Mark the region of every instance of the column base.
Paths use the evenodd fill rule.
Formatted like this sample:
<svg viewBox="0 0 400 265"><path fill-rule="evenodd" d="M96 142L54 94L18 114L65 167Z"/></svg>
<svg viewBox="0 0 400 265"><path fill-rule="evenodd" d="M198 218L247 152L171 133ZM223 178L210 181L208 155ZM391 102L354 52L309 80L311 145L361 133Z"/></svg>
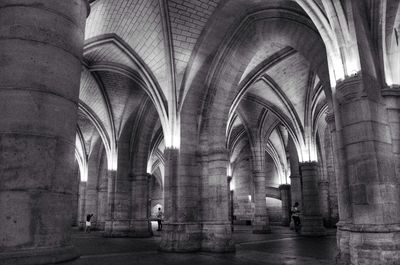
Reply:
<svg viewBox="0 0 400 265"><path fill-rule="evenodd" d="M253 233L254 234L267 234L271 233L271 227L267 224L266 223L268 222L260 222L258 223L253 223L252 227Z"/></svg>
<svg viewBox="0 0 400 265"><path fill-rule="evenodd" d="M201 248L201 251L221 253L234 252L235 250L235 245L232 238L232 227L230 222L218 223L213 223L203 223Z"/></svg>
<svg viewBox="0 0 400 265"><path fill-rule="evenodd" d="M73 246L66 246L68 247L50 248L38 248L19 251L13 251L0 253L0 264L5 265L29 265L38 264L42 265L49 264L66 264L80 257Z"/></svg>
<svg viewBox="0 0 400 265"><path fill-rule="evenodd" d="M269 220L268 216L264 215L255 215L253 220L252 223L252 233L255 234L266 234L271 232L271 229L269 224Z"/></svg>
<svg viewBox="0 0 400 265"><path fill-rule="evenodd" d="M349 242L350 264L377 265L375 264L395 265L399 264L400 258L400 225L376 225L378 226L370 225L354 225L350 228L349 235L350 235Z"/></svg>
<svg viewBox="0 0 400 265"><path fill-rule="evenodd" d="M103 234L104 237L128 237L130 232L130 224L129 220L106 220L105 224L105 228Z"/></svg>
<svg viewBox="0 0 400 265"><path fill-rule="evenodd" d="M252 229L252 233L255 234L266 234L271 233L271 228L269 226L263 225L253 225Z"/></svg>
<svg viewBox="0 0 400 265"><path fill-rule="evenodd" d="M163 231L161 237L160 250L167 252L193 252L201 250L201 240L202 238L201 225L197 223L163 223Z"/></svg>
<svg viewBox="0 0 400 265"><path fill-rule="evenodd" d="M342 222L338 222L340 223L337 223L337 247L339 251L338 255L336 257L336 265L350 265L350 252L349 248L350 232L345 230L341 230L346 226L346 224Z"/></svg>
<svg viewBox="0 0 400 265"><path fill-rule="evenodd" d="M130 223L130 228L129 237L144 238L150 237L153 236L153 233L151 229L150 224L148 220L131 220Z"/></svg>
<svg viewBox="0 0 400 265"><path fill-rule="evenodd" d="M326 230L323 226L323 222L322 217L312 217L308 216L304 217L301 220L301 230L300 234L304 236L308 236L313 237L313 236L317 237L318 236L324 236L328 235Z"/></svg>
<svg viewBox="0 0 400 265"><path fill-rule="evenodd" d="M105 228L103 233L103 237L129 237L144 238L151 237L153 234L151 230L147 221L137 220L115 220L111 221L105 221Z"/></svg>

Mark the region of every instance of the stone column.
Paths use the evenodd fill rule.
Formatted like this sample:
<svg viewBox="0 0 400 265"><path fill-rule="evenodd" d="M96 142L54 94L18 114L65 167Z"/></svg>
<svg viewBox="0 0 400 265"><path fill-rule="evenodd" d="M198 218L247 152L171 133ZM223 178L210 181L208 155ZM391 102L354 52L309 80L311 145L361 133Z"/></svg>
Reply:
<svg viewBox="0 0 400 265"><path fill-rule="evenodd" d="M350 263L355 264L398 264L400 257L400 214L399 181L395 173L395 166L392 148L392 142L388 120L388 113L383 101L375 91L379 91L379 83L368 76L364 77L360 74L337 84L336 91L338 105L335 111L336 124L338 132L342 137L342 144L345 155L345 176L340 176L348 179L350 194L350 202L352 213L352 223L339 229L349 232L349 243Z"/></svg>
<svg viewBox="0 0 400 265"><path fill-rule="evenodd" d="M201 179L201 183L202 225L202 239L201 250L211 252L230 252L236 250L232 240L232 234L231 223L229 220L229 198L228 194L229 190L226 177L228 161L228 150L224 147L214 147L208 150L207 154L202 156L203 173Z"/></svg>
<svg viewBox="0 0 400 265"><path fill-rule="evenodd" d="M77 257L70 239L72 207L74 155L77 112L85 22L88 10L87 2L80 0L68 1L62 0L1 0L0 5L0 127L0 249L0 264L39 264L57 263Z"/></svg>
<svg viewBox="0 0 400 265"><path fill-rule="evenodd" d="M125 137L121 136L118 142L118 159L117 170L109 171L109 197L111 217L105 224L106 229L105 230L104 236L109 237L125 237L130 236L131 207L132 195L132 182L133 180L131 172L131 161L129 153L130 151L130 144Z"/></svg>
<svg viewBox="0 0 400 265"><path fill-rule="evenodd" d="M318 182L319 197L320 205L320 209L323 220L323 224L326 225L330 224L329 223L330 212L329 207L330 209L329 200L329 182L325 180L323 180Z"/></svg>
<svg viewBox="0 0 400 265"><path fill-rule="evenodd" d="M107 173L107 210L105 224L104 236L109 237L113 236L112 235L113 227L114 214L115 204L115 191L116 171L114 170L108 170Z"/></svg>
<svg viewBox="0 0 400 265"><path fill-rule="evenodd" d="M263 147L263 139L257 134L257 140L252 147L253 159L252 158L253 166L252 178L253 192L253 196L252 200L254 201L255 207L254 219L252 221L253 233L267 233L271 232L269 222L269 218L267 213L266 196L266 179L265 150Z"/></svg>
<svg viewBox="0 0 400 265"><path fill-rule="evenodd" d="M79 193L80 179L79 168L77 163L75 163L74 175L73 192L73 203L72 201L73 207L72 222L72 226L78 226L79 224Z"/></svg>
<svg viewBox="0 0 400 265"><path fill-rule="evenodd" d="M200 200L195 198L199 195L198 185L193 185L192 181L199 181L187 176L181 176L179 166L181 154L178 149L166 148L164 152L165 162L165 168L164 199L165 203L164 210L164 219L163 230L161 238L160 249L164 251L175 252L188 252L201 250L201 226L199 222L199 206ZM188 174L194 172L185 172Z"/></svg>
<svg viewBox="0 0 400 265"><path fill-rule="evenodd" d="M336 135L335 127L333 123L333 129L329 121L329 112L326 117L327 126L325 130L325 140L324 138L325 148L326 152L325 153L326 168L328 185L328 191L329 213L329 226L334 228L339 220L338 205L337 190L337 186L336 181L337 183L336 174L335 163L337 163L336 153L334 149L335 133Z"/></svg>
<svg viewBox="0 0 400 265"><path fill-rule="evenodd" d="M342 142L342 136L336 131L335 118L333 112L329 112L326 117L326 120L331 132L332 138L332 144L334 163L334 170L338 195L337 197L338 201L339 221L337 224L337 246L340 251L337 257L337 264L349 264L350 260L350 255L349 244L350 234L347 228L352 224L352 214L350 200L350 193L348 179L345 174L345 170L344 169L345 165L344 150Z"/></svg>
<svg viewBox="0 0 400 265"><path fill-rule="evenodd" d="M132 209L131 207L132 214L132 218L130 224L130 231L129 236L134 237L148 237L152 236L151 224L149 218L149 183L151 175L147 174L141 174L133 176L132 187Z"/></svg>
<svg viewBox="0 0 400 265"><path fill-rule="evenodd" d="M302 199L301 182L301 178L299 170L299 162L296 148L294 143L292 139L290 137L288 147L290 163L290 170L291 174L289 178L290 178L290 182L291 206L295 204L297 202L299 203L300 211L302 211ZM290 216L290 229L293 230L294 226L293 220Z"/></svg>
<svg viewBox="0 0 400 265"><path fill-rule="evenodd" d="M86 209L85 211L86 201L86 182L80 182L79 185L79 191L78 214L78 218L77 222L80 229L84 229L85 227L86 215L85 217Z"/></svg>
<svg viewBox="0 0 400 265"><path fill-rule="evenodd" d="M231 185L232 177L230 176L227 177L228 191L228 213L229 219L231 226L231 231L233 231L233 194L231 190Z"/></svg>
<svg viewBox="0 0 400 265"><path fill-rule="evenodd" d="M282 208L282 225L287 226L289 226L291 219L290 213L291 209L291 195L290 191L291 187L292 186L284 184L286 185L280 185L279 188L281 196Z"/></svg>
<svg viewBox="0 0 400 265"><path fill-rule="evenodd" d="M98 161L97 152L92 152L92 154L88 161L88 178L86 184L85 215L89 214L93 214L94 215L91 221L97 221L98 217L97 208L98 210L98 179L99 175L98 168L99 168ZM96 225L91 228L96 229Z"/></svg>
<svg viewBox="0 0 400 265"><path fill-rule="evenodd" d="M291 186L290 184L291 191L290 189L291 197L291 208L297 201L299 204L300 211L302 211L302 200L301 181L301 177L299 172L295 172L295 174L293 174L293 170L291 170L292 174L291 176L290 174ZM290 215L290 229L293 230L294 228L294 224L293 220ZM291 166L292 168L292 163Z"/></svg>
<svg viewBox="0 0 400 265"><path fill-rule="evenodd" d="M100 174L99 178L98 193L98 206L97 215L98 213L97 220L97 226L99 230L104 231L105 227L105 223L107 216L107 195L108 181L106 171L101 171Z"/></svg>
<svg viewBox="0 0 400 265"><path fill-rule="evenodd" d="M252 223L253 229L253 233L270 233L271 231L269 223L269 220L267 212L266 200L265 177L265 171L253 171L254 198L253 199L255 204L255 208L254 219Z"/></svg>
<svg viewBox="0 0 400 265"><path fill-rule="evenodd" d="M315 162L304 162L300 164L300 169L302 177L302 197L301 226L301 234L307 236L319 236L326 235L326 231L323 226L323 222L321 213L320 208L318 188L318 164Z"/></svg>

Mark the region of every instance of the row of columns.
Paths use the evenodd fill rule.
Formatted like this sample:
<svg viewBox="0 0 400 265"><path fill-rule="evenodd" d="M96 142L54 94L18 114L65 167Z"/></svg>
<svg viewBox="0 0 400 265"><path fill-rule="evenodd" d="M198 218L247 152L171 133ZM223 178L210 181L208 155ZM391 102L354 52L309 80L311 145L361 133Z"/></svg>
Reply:
<svg viewBox="0 0 400 265"><path fill-rule="evenodd" d="M76 120L77 109L85 19L89 8L84 0L19 0L2 0L0 4L0 71L1 75L0 94L0 147L2 180L0 184L0 210L2 221L0 228L0 260L2 264L43 264L63 262L77 257L70 239L70 218L65 216L72 216L73 177ZM331 131L335 133L335 151L337 158L336 174L338 189L340 220L338 227L339 260L345 264L396 264L400 258L400 245L399 182L397 178L392 143L397 132L395 122L389 123L387 107L383 101L368 94L369 85L360 77L352 77L338 84L335 122L330 124ZM226 150L212 150L202 157L203 171L199 177L186 172L198 158L174 149L166 149L166 218L165 231L162 236L161 248L168 251L230 251L234 249L228 217L228 199L226 177ZM146 208L135 209L148 204L146 200L146 175L132 176L133 180L121 179L116 171L110 171L108 178L108 213L105 230L110 236L145 235L149 232ZM315 163L304 163L300 165L302 178L292 175L292 189L298 189L299 178L303 197L291 199L301 201L303 208L303 234L308 235L324 234L318 200L317 167ZM268 225L263 188L263 171L257 168L254 172L256 212L253 231L268 231Z"/></svg>

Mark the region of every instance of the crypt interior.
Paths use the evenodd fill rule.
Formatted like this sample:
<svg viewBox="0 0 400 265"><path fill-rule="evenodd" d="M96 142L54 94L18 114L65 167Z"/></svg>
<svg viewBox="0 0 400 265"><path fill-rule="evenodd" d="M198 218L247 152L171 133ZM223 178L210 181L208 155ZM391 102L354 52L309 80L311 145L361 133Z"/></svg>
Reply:
<svg viewBox="0 0 400 265"><path fill-rule="evenodd" d="M400 0L91 0L0 0L0 265L35 264L121 265L136 264L334 264L351 265L400 264L400 44ZM299 202L301 229L296 233L291 215L294 202ZM163 213L162 230L157 232L157 214L159 207ZM87 214L93 214L90 233L84 232Z"/></svg>

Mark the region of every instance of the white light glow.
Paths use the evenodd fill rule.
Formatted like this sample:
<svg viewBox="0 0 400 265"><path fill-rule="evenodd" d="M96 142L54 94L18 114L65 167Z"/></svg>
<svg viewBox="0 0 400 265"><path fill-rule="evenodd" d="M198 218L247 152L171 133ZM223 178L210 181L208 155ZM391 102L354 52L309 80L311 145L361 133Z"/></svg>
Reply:
<svg viewBox="0 0 400 265"><path fill-rule="evenodd" d="M148 159L146 171L146 173L151 174L152 174L152 168L151 159Z"/></svg>
<svg viewBox="0 0 400 265"><path fill-rule="evenodd" d="M171 148L178 149L180 148L181 140L180 129L180 125L176 122L173 124L169 126L171 127L164 131L165 136L164 139L166 148Z"/></svg>
<svg viewBox="0 0 400 265"><path fill-rule="evenodd" d="M76 134L75 154L75 157L78 163L79 168L80 172L80 177L82 182L86 182L88 178L88 173L87 158L85 153L84 148L82 145L82 143L78 134Z"/></svg>
<svg viewBox="0 0 400 265"><path fill-rule="evenodd" d="M249 202L251 202L252 198L252 196L250 195L248 195Z"/></svg>
<svg viewBox="0 0 400 265"><path fill-rule="evenodd" d="M233 180L233 178L230 183L230 191L234 191L235 189L235 184Z"/></svg>
<svg viewBox="0 0 400 265"><path fill-rule="evenodd" d="M112 149L110 153L109 151L108 160L108 170L117 171L118 163L117 151L115 148L113 151Z"/></svg>

